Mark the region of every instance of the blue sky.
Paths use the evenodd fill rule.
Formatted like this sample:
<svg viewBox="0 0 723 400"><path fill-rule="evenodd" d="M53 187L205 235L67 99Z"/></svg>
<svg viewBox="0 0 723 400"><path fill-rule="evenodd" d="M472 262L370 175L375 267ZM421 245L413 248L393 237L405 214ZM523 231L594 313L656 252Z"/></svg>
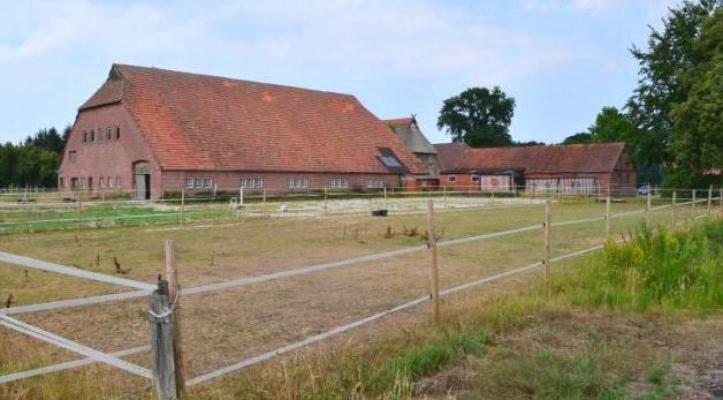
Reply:
<svg viewBox="0 0 723 400"><path fill-rule="evenodd" d="M649 25L660 26L660 19L677 0L607 0L409 1L403 0L211 1L22 1L0 0L0 141L17 141L41 127L72 123L77 108L103 82L113 62L152 66L355 94L365 106L382 119L416 114L425 133L434 143L450 140L434 126L443 100L471 86L499 86L517 101L511 132L515 140L557 141L587 128L603 105L622 106L634 87L638 68L628 51L632 44L645 45Z"/></svg>

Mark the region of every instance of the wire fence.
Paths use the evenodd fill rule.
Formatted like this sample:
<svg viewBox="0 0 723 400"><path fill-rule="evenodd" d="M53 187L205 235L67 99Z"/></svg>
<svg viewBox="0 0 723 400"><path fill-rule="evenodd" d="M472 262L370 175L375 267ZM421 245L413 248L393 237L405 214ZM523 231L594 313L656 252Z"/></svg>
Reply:
<svg viewBox="0 0 723 400"><path fill-rule="evenodd" d="M603 201L608 196L616 201L644 200L650 194L654 203L669 202L674 196L678 202L695 201L706 198L713 189L652 189L636 196L630 193L637 193L634 188L616 188L605 194L570 194L550 191L537 193L518 190L503 192L484 192L478 187L443 187L412 191L401 188L386 188L350 191L344 189L312 188L297 189L293 191L264 189L215 189L211 191L183 191L152 200L133 200L133 192L114 190L92 191L62 191L40 190L19 192L6 189L0 192L0 234L65 230L75 230L152 225L179 225L202 222L226 222L246 217L310 216L369 213L373 212L418 213L424 212L427 198L436 198L439 208L465 210L463 209L523 206L527 204L541 204L546 198L561 201ZM719 199L723 188L718 188L716 194Z"/></svg>
<svg viewBox="0 0 723 400"><path fill-rule="evenodd" d="M530 203L529 198L510 205L529 211L530 218L520 218L521 226L513 220L505 229L489 230L476 224L473 232L455 237L441 237L434 232L454 228L454 223L470 218L478 218L474 207L450 202L455 193L413 200L427 206L427 210L413 209L427 214L427 230L421 234L424 243L337 260L234 279L202 284L181 289L179 296L191 309L188 314L201 318L202 314L194 314L192 300L200 294L219 296L224 292L237 296L243 287L250 299L260 299L254 288L274 282L271 293L276 297L288 296L299 280L310 279L310 287L329 284L339 292L310 293L311 298L333 297L332 302L354 294L338 287L341 275L328 275L335 271L353 270L353 278L345 275L344 288L362 287L368 296L358 302L384 300L370 308L374 311L337 326L327 326L320 331L255 354L244 356L254 349L236 353L242 359L219 368L204 367L181 386L191 387L325 340L431 301L437 314L440 298L542 268L548 280L555 264L602 248L604 241L639 224L675 226L723 213L723 193L709 188L704 190L671 190L669 195L648 193L641 199L616 199L611 196L590 200L589 207L576 207L567 201L581 202L580 198L566 199L562 196L549 196ZM155 382L161 381L158 364L147 367L122 359L153 350L157 362L159 339L154 340L156 347L145 345L104 352L55 334L48 330L16 318L21 315L87 309L90 305L97 314L101 306L144 298L158 291L155 285L138 280L109 275L0 251L0 263L59 274L76 279L90 280L133 290L123 292L28 304L0 309L0 326L85 357L0 376L0 384L7 384L21 380L97 363L102 363ZM153 322L172 326L168 319L173 313L177 297L171 296ZM172 246L166 247L167 275L177 276ZM508 262L496 269L482 269L476 266L486 259L492 265L505 258ZM420 282L420 277L433 283L422 288L422 294L413 294L421 288L409 286L409 282ZM398 283L387 281L387 273L404 274L406 278ZM236 321L226 315L213 322L235 326ZM489 201L475 206L495 211L488 197L481 197ZM384 293L376 290L381 282L388 282L390 290ZM191 220L181 219L190 231L198 228ZM381 205L390 197L375 197ZM171 347L182 345L167 337ZM516 209L506 209L512 219ZM418 267L420 260L431 267ZM387 236L395 235L388 225ZM164 356L173 363L173 354ZM256 307L250 302L246 312ZM408 297L400 302L400 293ZM624 200L625 207L615 205ZM170 380L165 378L167 391ZM174 367L183 370L183 364ZM325 313L332 310L324 306Z"/></svg>

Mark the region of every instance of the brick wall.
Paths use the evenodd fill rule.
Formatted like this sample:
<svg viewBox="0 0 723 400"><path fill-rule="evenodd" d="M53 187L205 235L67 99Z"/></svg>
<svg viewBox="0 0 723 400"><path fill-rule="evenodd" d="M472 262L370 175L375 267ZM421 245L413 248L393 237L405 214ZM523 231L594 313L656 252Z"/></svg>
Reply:
<svg viewBox="0 0 723 400"><path fill-rule="evenodd" d="M64 189L68 188L71 178L84 178L88 183L88 178L92 178L92 184L94 191L100 187L100 178L112 177L114 189L116 189L116 178L120 178L120 189L130 191L133 187L133 163L142 160L148 161L151 167L151 178L152 192L159 191L161 187L160 170L143 138L139 133L134 121L123 105L111 105L94 109L81 111L78 115L67 143L59 170L59 179L63 180ZM104 136L108 127L112 127L112 136L110 140L98 140L98 128ZM90 143L83 143L83 134L92 130L95 135L95 141ZM71 161L69 155L71 151L76 151L76 161ZM120 128L120 138L116 140L115 127Z"/></svg>
<svg viewBox="0 0 723 400"><path fill-rule="evenodd" d="M179 192L185 187L186 179L210 179L219 191L234 191L239 190L241 179L263 179L263 188L268 191L289 192L289 179L306 179L308 187L299 190L320 190L327 186L331 190L331 179L341 179L345 181L347 186L344 190L367 189L371 180L380 181L382 185L390 188L401 187L401 176L394 174L370 174L298 173L270 172L206 171L163 171L163 192ZM202 189L189 189L189 191L206 191L210 189L204 188Z"/></svg>

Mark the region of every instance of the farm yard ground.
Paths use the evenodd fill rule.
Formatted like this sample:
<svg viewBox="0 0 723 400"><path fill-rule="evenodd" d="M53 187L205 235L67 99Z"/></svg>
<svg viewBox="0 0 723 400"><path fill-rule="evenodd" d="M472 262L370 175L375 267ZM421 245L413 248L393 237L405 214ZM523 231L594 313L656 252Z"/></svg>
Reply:
<svg viewBox="0 0 723 400"><path fill-rule="evenodd" d="M114 257L127 278L152 283L163 270L164 240L174 239L182 286L187 288L412 247L421 246L421 250L392 258L358 263L350 266L211 293L183 297L183 332L187 374L194 377L392 307L428 293L428 254L424 249L426 229L425 213L392 213L388 218L374 218L362 214L270 217L251 216L178 226L146 226L56 231L2 236L1 251L118 276ZM132 300L37 313L16 315L21 320L108 353L148 344L147 298ZM523 233L440 247L440 287L446 288L538 261L542 258L542 230L537 228ZM0 300L12 293L16 306L124 291L123 288L28 269L16 265L0 264ZM543 205L518 203L514 206L441 210L437 215L438 233L443 241L538 224L543 221ZM12 373L78 357L13 333L4 332L3 340L12 342L12 363L0 366L0 374ZM602 243L604 235L604 221L554 227L553 231L553 257ZM604 216L604 204L588 201L553 202L553 223ZM135 389L146 384L119 372L102 367L90 369L95 379L112 379L113 385ZM614 218L612 225L615 235L625 234L640 224L642 213ZM614 215L643 209L643 204L634 200L612 204ZM679 221L706 213L703 205L678 207ZM671 208L651 212L652 223L670 223ZM496 285L500 291L525 285L527 275ZM148 353L126 358L148 368ZM386 321L381 326L395 327L398 322ZM409 314L418 319L419 310Z"/></svg>

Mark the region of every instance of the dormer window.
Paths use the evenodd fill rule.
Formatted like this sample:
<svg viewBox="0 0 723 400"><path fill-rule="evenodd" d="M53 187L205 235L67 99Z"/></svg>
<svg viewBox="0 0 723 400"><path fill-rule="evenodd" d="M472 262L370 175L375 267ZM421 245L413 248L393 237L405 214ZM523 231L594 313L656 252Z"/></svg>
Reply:
<svg viewBox="0 0 723 400"><path fill-rule="evenodd" d="M401 164L394 154L383 154L380 156L383 163L388 167L401 167Z"/></svg>
<svg viewBox="0 0 723 400"><path fill-rule="evenodd" d="M384 166L392 172L399 173L407 173L409 172L406 167L402 164L392 149L388 148L379 148L379 154L378 158Z"/></svg>

